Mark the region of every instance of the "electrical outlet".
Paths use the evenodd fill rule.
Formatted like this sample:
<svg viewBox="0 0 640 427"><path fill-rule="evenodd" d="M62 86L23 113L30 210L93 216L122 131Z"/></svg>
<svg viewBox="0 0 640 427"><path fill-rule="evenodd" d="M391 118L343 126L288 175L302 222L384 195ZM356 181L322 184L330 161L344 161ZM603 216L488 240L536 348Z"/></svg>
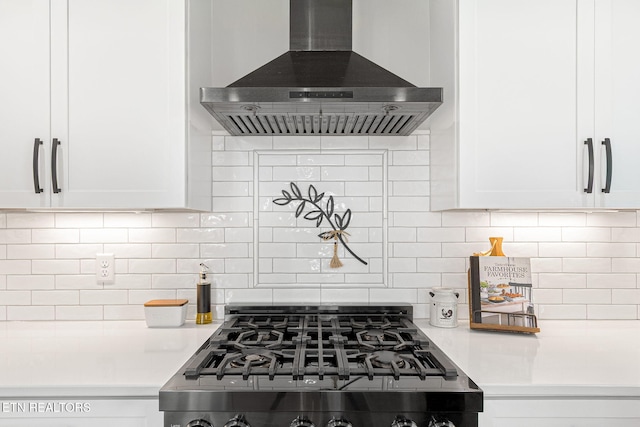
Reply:
<svg viewBox="0 0 640 427"><path fill-rule="evenodd" d="M115 263L114 254L108 253L102 253L96 255L96 281L103 283L111 283L114 281L115 271Z"/></svg>

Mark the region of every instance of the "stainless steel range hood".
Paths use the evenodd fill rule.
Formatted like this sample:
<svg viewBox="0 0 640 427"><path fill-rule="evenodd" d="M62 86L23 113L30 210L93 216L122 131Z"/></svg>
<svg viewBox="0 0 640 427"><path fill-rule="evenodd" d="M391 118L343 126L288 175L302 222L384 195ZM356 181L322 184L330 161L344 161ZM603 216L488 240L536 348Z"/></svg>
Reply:
<svg viewBox="0 0 640 427"><path fill-rule="evenodd" d="M352 51L352 0L290 0L290 50L282 55L224 88L200 88L200 102L231 135L408 135L442 104L442 88L419 88Z"/></svg>

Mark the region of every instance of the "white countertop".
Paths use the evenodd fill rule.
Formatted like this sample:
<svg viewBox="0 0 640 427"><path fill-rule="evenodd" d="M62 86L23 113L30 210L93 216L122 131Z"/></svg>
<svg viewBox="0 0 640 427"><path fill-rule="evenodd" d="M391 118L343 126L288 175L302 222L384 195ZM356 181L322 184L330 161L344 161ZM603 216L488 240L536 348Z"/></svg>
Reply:
<svg viewBox="0 0 640 427"><path fill-rule="evenodd" d="M640 321L539 321L540 333L528 334L471 330L465 321L456 328L446 329L431 326L427 320L416 320L416 324L463 370L484 390L485 397L552 396L573 396L584 397L613 396L640 397Z"/></svg>
<svg viewBox="0 0 640 427"><path fill-rule="evenodd" d="M192 321L178 328L147 328L145 321L69 321L45 322L35 321L31 322L0 322L0 397L18 398L22 397L71 396L111 397L116 396L157 397L159 389L206 340L220 324L197 325Z"/></svg>
<svg viewBox="0 0 640 427"><path fill-rule="evenodd" d="M59 322L0 322L0 398L43 397L49 396L120 397L125 396L156 397L159 389L219 326L219 321L208 325L196 325L189 321L181 328L147 328L145 321ZM461 368L482 388L489 399L507 396L615 396L640 397L640 321L542 321L540 334L528 335L470 330L464 321L456 328L435 328L422 318L414 322Z"/></svg>

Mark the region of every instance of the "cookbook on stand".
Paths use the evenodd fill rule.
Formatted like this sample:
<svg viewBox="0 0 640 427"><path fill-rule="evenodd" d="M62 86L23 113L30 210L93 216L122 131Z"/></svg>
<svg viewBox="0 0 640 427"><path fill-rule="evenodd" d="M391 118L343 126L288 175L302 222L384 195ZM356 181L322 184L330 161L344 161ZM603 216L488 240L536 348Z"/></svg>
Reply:
<svg viewBox="0 0 640 427"><path fill-rule="evenodd" d="M469 295L470 325L471 329L479 329L531 333L536 333L540 331L538 325L532 298L532 286L530 258L520 257L494 256L470 256L469 283Z"/></svg>

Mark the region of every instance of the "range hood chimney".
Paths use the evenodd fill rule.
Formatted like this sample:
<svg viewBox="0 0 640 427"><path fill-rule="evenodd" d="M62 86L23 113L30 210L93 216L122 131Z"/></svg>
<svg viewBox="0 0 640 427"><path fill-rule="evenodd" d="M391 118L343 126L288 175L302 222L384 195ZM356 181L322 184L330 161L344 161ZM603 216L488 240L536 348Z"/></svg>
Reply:
<svg viewBox="0 0 640 427"><path fill-rule="evenodd" d="M352 0L290 0L290 50L224 88L200 88L200 102L224 128L232 135L408 135L442 104L442 88L419 88L352 51Z"/></svg>

